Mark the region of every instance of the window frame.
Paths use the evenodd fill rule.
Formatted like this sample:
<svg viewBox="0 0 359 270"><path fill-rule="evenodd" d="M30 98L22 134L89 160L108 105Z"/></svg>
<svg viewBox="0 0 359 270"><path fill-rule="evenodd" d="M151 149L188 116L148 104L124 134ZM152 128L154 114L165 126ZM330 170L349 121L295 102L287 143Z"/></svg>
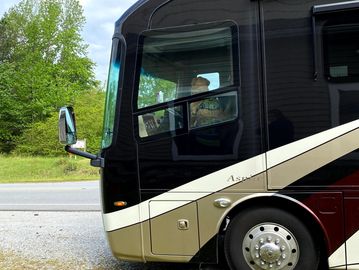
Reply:
<svg viewBox="0 0 359 270"><path fill-rule="evenodd" d="M142 31L139 37L137 49L137 56L132 105L134 109L133 112L134 129L135 137L139 142L144 142L166 138L190 133L195 130L212 127L236 121L240 116L240 89L241 85L240 70L240 49L239 28L236 22L229 20L190 25L175 27L161 28ZM232 63L233 85L222 87L207 92L199 93L152 105L142 108L138 108L138 103L139 85L141 72L142 58L145 37L171 33L177 33L210 29L217 28L222 28L227 27L231 30L232 36ZM237 91L237 117L231 120L218 123L211 125L195 128L194 129L190 127L190 104L194 102L209 98L213 96L217 96L221 94L233 92L233 91ZM144 137L140 137L139 130L139 124L138 117L145 114L176 107L178 106L182 106L183 116L183 128Z"/></svg>

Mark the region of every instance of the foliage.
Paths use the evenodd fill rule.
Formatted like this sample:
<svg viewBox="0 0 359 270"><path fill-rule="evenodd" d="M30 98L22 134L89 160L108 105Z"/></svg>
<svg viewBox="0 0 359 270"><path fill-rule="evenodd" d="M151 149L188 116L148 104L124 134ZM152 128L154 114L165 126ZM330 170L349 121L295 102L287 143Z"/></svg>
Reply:
<svg viewBox="0 0 359 270"><path fill-rule="evenodd" d="M96 153L99 151L101 141L103 124L104 106L105 96L104 92L100 91L94 91L81 97L76 100L74 105L76 116L76 122L78 134L78 139L87 139L87 149L89 152Z"/></svg>
<svg viewBox="0 0 359 270"><path fill-rule="evenodd" d="M31 126L40 128L47 118L55 119L54 113L61 105L72 103L76 97L94 87L96 83L93 70L94 64L86 55L87 47L84 43L80 33L85 21L82 8L77 0L24 0L9 10L0 21L0 96L1 100L0 113L0 152L8 153L15 147L15 143L27 127Z"/></svg>
<svg viewBox="0 0 359 270"><path fill-rule="evenodd" d="M21 118L22 111L22 107L20 103L16 102L16 93L10 90L13 83L13 79L16 73L15 69L15 65L8 62L3 62L0 66L0 100L1 104L0 109L0 151L9 152L12 147L12 142L15 137L21 134L21 131L24 127L24 123L18 119Z"/></svg>
<svg viewBox="0 0 359 270"><path fill-rule="evenodd" d="M164 79L153 77L148 74L143 75L142 73L140 80L139 93L138 105L140 109L141 108L156 104L157 102L157 94L161 91L163 95L163 101L169 101L175 99L176 87L175 83Z"/></svg>
<svg viewBox="0 0 359 270"><path fill-rule="evenodd" d="M78 139L86 139L87 147L87 151L94 153L99 151L100 142L102 131L104 100L104 92L93 90L83 95L78 97L76 101L73 105L75 109L77 129L78 133ZM19 155L38 155L47 156L66 155L64 148L58 141L58 113L54 111L48 119L43 122L37 122L31 125L17 141L17 146L14 152Z"/></svg>
<svg viewBox="0 0 359 270"><path fill-rule="evenodd" d="M59 144L58 139L57 131L58 113L55 112L46 120L42 122L36 122L29 127L23 134L21 137L16 138L15 142L17 146L14 150L13 153L20 155L47 155L51 156L64 154L64 148Z"/></svg>

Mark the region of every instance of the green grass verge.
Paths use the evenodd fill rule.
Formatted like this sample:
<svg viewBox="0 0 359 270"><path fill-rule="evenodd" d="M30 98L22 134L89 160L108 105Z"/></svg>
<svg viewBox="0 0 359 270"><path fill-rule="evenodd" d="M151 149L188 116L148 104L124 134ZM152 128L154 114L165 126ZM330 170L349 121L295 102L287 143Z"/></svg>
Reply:
<svg viewBox="0 0 359 270"><path fill-rule="evenodd" d="M32 157L4 156L0 156L0 183L13 183L36 182L49 182L70 181L93 180L99 179L99 169L91 167L88 159L71 157Z"/></svg>

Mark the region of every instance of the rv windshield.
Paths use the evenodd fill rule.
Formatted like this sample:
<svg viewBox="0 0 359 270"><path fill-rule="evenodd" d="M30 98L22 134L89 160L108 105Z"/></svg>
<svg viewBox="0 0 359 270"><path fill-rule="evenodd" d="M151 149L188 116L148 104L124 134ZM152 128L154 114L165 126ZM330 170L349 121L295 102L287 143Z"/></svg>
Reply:
<svg viewBox="0 0 359 270"><path fill-rule="evenodd" d="M107 85L107 90L105 107L104 120L103 131L102 144L102 148L105 148L111 145L113 137L114 122L115 118L116 108L116 103L118 92L120 71L121 69L121 51L122 45L120 39L114 38L113 42L109 72L108 80Z"/></svg>

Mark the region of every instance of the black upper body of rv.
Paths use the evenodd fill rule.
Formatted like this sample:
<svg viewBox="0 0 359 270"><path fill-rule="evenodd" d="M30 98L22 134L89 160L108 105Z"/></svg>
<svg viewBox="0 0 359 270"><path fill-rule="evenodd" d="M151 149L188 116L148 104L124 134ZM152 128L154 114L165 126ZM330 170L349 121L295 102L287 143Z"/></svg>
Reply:
<svg viewBox="0 0 359 270"><path fill-rule="evenodd" d="M139 1L117 21L113 40L120 59L117 99L115 106L114 129L111 143L101 151L106 164L102 171L103 204L105 213L121 210L113 204L118 201L126 201L129 207L216 171L292 142L349 122L359 118L359 1L341 2L331 0L319 1L285 0L149 0ZM304 177L286 188L290 190L323 189L354 173L358 168L359 152L353 152ZM191 88L193 78L203 77L209 82L208 91L195 93ZM193 116L193 107L203 110L203 115L212 116L212 120L198 121ZM358 185L358 181L350 186Z"/></svg>

